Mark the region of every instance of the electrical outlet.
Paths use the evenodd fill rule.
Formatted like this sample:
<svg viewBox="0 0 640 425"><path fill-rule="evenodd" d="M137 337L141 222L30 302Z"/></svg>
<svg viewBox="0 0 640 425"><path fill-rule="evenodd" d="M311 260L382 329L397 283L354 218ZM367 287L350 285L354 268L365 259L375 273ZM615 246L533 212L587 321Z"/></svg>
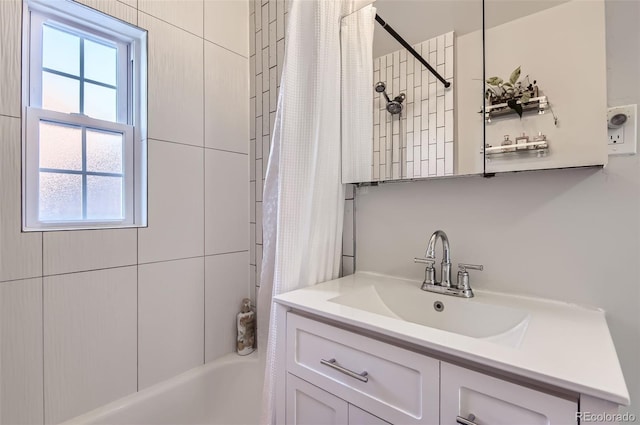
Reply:
<svg viewBox="0 0 640 425"><path fill-rule="evenodd" d="M607 116L608 135L607 142L609 155L631 155L636 154L637 148L637 105L628 105L609 108Z"/></svg>

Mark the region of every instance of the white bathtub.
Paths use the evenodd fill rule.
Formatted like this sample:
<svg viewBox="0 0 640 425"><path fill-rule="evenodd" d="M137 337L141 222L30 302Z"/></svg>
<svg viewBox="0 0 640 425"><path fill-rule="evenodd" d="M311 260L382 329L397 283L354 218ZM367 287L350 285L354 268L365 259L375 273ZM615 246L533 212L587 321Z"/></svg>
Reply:
<svg viewBox="0 0 640 425"><path fill-rule="evenodd" d="M256 353L243 357L232 354L215 361L190 370L180 375L108 404L64 423L63 425L97 424L110 425L185 425L189 424L226 425L258 425L261 398L263 374L262 363Z"/></svg>

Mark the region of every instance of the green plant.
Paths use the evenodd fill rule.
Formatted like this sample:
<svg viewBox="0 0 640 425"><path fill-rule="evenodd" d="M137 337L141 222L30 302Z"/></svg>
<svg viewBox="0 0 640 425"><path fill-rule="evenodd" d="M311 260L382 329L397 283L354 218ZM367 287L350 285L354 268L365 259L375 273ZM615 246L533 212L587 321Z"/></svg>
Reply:
<svg viewBox="0 0 640 425"><path fill-rule="evenodd" d="M522 114L522 104L528 102L531 98L536 96L537 89L535 80L531 83L528 75L520 80L521 68L519 65L511 74L508 80L506 81L499 77L495 76L486 80L487 88L485 95L486 99L492 104L505 103L512 109L516 111L521 118Z"/></svg>

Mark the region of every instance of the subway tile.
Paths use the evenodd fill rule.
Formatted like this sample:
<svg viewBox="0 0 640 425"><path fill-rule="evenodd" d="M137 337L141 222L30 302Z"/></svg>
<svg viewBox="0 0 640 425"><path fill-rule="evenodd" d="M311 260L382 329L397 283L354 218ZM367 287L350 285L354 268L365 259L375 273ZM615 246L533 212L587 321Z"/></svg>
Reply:
<svg viewBox="0 0 640 425"><path fill-rule="evenodd" d="M256 208L256 186L257 182L255 181L250 181L249 190L250 201L249 204L249 222L251 223L255 223L256 217L256 212L255 214Z"/></svg>
<svg viewBox="0 0 640 425"><path fill-rule="evenodd" d="M451 47L447 47L445 50L445 65L444 78L448 79L453 78L454 62L454 49L452 45Z"/></svg>
<svg viewBox="0 0 640 425"><path fill-rule="evenodd" d="M276 112L277 100L277 69L272 67L269 71L269 112Z"/></svg>
<svg viewBox="0 0 640 425"><path fill-rule="evenodd" d="M0 200L0 236L0 281L14 280L42 276L42 233L38 232L26 233L21 233L21 120L17 118L12 118L0 116Z"/></svg>
<svg viewBox="0 0 640 425"><path fill-rule="evenodd" d="M262 116L269 112L267 110L263 110L263 100L264 96L263 89L263 82L262 75L261 73L255 76L256 89L256 107L255 111L256 116ZM256 127L257 134L261 134L261 127Z"/></svg>
<svg viewBox="0 0 640 425"><path fill-rule="evenodd" d="M277 33L277 39L279 40L283 39L285 35L284 30L284 19L285 7L284 0L276 0L276 11L277 15L276 19Z"/></svg>
<svg viewBox="0 0 640 425"><path fill-rule="evenodd" d="M406 175L406 177L410 179L416 177L414 173L414 162L407 162Z"/></svg>
<svg viewBox="0 0 640 425"><path fill-rule="evenodd" d="M204 149L152 140L149 141L149 165L148 228L138 229L138 256L140 263L192 257L204 255L204 235L203 231L204 221L204 170L203 161Z"/></svg>
<svg viewBox="0 0 640 425"><path fill-rule="evenodd" d="M276 9L276 1L274 0L273 1L269 1L268 6L269 4L269 22L275 22L277 16Z"/></svg>
<svg viewBox="0 0 640 425"><path fill-rule="evenodd" d="M52 232L43 232L43 267L44 275L60 274L131 265L135 265L137 261L137 229L104 229L102 230L83 230Z"/></svg>
<svg viewBox="0 0 640 425"><path fill-rule="evenodd" d="M261 203L262 199L263 185L261 181L263 163L261 159L256 159L255 165L256 181L256 201Z"/></svg>
<svg viewBox="0 0 640 425"><path fill-rule="evenodd" d="M445 90L445 111L454 109L454 91L453 84L449 88ZM454 81L450 79L449 81L453 83L453 82Z"/></svg>
<svg viewBox="0 0 640 425"><path fill-rule="evenodd" d="M425 160L430 159L429 154L428 146L429 138L429 134L435 132L430 132L424 129L421 133L421 160Z"/></svg>
<svg viewBox="0 0 640 425"><path fill-rule="evenodd" d="M437 97L436 108L436 122L438 127L444 126L445 124L445 113L444 96L439 96Z"/></svg>
<svg viewBox="0 0 640 425"><path fill-rule="evenodd" d="M250 223L249 229L250 229L249 233L250 237L249 246L249 264L255 265L256 263L256 223L254 223L256 222Z"/></svg>
<svg viewBox="0 0 640 425"><path fill-rule="evenodd" d="M255 1L253 0L248 0L249 6L249 13L250 15L255 14Z"/></svg>
<svg viewBox="0 0 640 425"><path fill-rule="evenodd" d="M426 99L421 101L421 125L420 129L423 130L429 129L429 122L428 118L429 110L429 100Z"/></svg>
<svg viewBox="0 0 640 425"><path fill-rule="evenodd" d="M446 111L445 114L445 142L453 142L454 140L454 127L455 127L453 111Z"/></svg>
<svg viewBox="0 0 640 425"><path fill-rule="evenodd" d="M256 221L255 238L257 244L262 244L263 242L263 202L256 202Z"/></svg>
<svg viewBox="0 0 640 425"><path fill-rule="evenodd" d="M418 177L422 176L426 178L427 174L422 175L422 162L420 159L420 146L414 146L414 154L413 171L414 177Z"/></svg>
<svg viewBox="0 0 640 425"><path fill-rule="evenodd" d="M429 99L430 94L429 93L429 85L425 83L429 79L429 75L431 75L430 71L429 71L426 68L421 71L422 76L421 80L422 79L423 83L421 87L421 99Z"/></svg>
<svg viewBox="0 0 640 425"><path fill-rule="evenodd" d="M256 51L255 56L256 54L256 74L252 74L255 75L260 74L262 71L262 61L263 55L262 53L264 48L268 46L262 46L262 30L259 30L255 35Z"/></svg>
<svg viewBox="0 0 640 425"><path fill-rule="evenodd" d="M263 47L268 46L269 38L269 19L268 4L263 4L262 9L261 20L262 18L262 43Z"/></svg>
<svg viewBox="0 0 640 425"><path fill-rule="evenodd" d="M240 311L242 299L249 296L249 286L247 270L248 258L248 252L239 252L205 257L205 361L209 362L236 350L236 315Z"/></svg>
<svg viewBox="0 0 640 425"><path fill-rule="evenodd" d="M261 147L260 149L261 153L260 157L264 159L264 158L268 158L269 155L270 137L268 134L267 136L263 136L262 139ZM263 166L263 176L266 171L266 167ZM264 165L264 160L263 163Z"/></svg>
<svg viewBox="0 0 640 425"><path fill-rule="evenodd" d="M437 146L434 144L430 144L429 147L429 158L430 156L429 170L428 175L432 176L437 175L437 168L436 170L437 162L436 164L437 158Z"/></svg>
<svg viewBox="0 0 640 425"><path fill-rule="evenodd" d="M249 268L249 280L250 292L252 287L253 287L254 292L256 288L257 273L257 270L256 265L250 265Z"/></svg>
<svg viewBox="0 0 640 425"><path fill-rule="evenodd" d="M0 283L0 350L0 420L1 424L42 424L44 411L43 400L43 373L42 278L31 279Z"/></svg>
<svg viewBox="0 0 640 425"><path fill-rule="evenodd" d="M267 73L262 75L266 75L266 81L263 77L263 84L267 84L265 86L266 90L263 94L263 98L262 99L263 103L262 107L263 115L268 115L270 111L270 100L271 94L269 88L269 71L267 71Z"/></svg>
<svg viewBox="0 0 640 425"><path fill-rule="evenodd" d="M249 57L249 23L247 18L249 9L248 5L248 1L226 0L204 0L204 37L205 39L245 57ZM256 22L256 30L262 29L258 20L259 14L258 7L255 12Z"/></svg>
<svg viewBox="0 0 640 425"><path fill-rule="evenodd" d="M429 40L429 53L434 52L437 50L437 39L435 38L433 38ZM435 60L430 64L435 65Z"/></svg>
<svg viewBox="0 0 640 425"><path fill-rule="evenodd" d="M380 153L379 151L375 151L374 153L373 151L373 166L372 175L374 180L378 180L380 177L380 172L379 174L380 168Z"/></svg>
<svg viewBox="0 0 640 425"><path fill-rule="evenodd" d="M417 117L418 117L422 114L421 107L421 101L422 97L421 92L421 88L419 85L418 87L414 87L414 106L413 115Z"/></svg>
<svg viewBox="0 0 640 425"><path fill-rule="evenodd" d="M438 81L437 88L436 92L437 96L444 96L444 93L445 89L443 84ZM446 65L442 64L437 66L437 70L440 75L443 75L445 72L445 66Z"/></svg>
<svg viewBox="0 0 640 425"><path fill-rule="evenodd" d="M268 133L269 135L273 135L274 134L274 130L276 114L275 112L271 112L269 115L269 122Z"/></svg>
<svg viewBox="0 0 640 425"><path fill-rule="evenodd" d="M406 136L407 143L406 147L407 151L407 161L413 161L414 147L414 133L412 132L408 132Z"/></svg>
<svg viewBox="0 0 640 425"><path fill-rule="evenodd" d="M205 155L205 251L206 255L248 250L248 230L249 214L248 210L249 188L247 180L249 163L247 155L211 150L206 150Z"/></svg>
<svg viewBox="0 0 640 425"><path fill-rule="evenodd" d="M149 138L194 145L203 146L203 94L204 90L203 77L203 40L193 35L141 12L139 18L140 26L149 30L148 73L148 94Z"/></svg>
<svg viewBox="0 0 640 425"><path fill-rule="evenodd" d="M445 145L445 156L444 161L445 159L444 171L445 175L454 175L454 142L446 142Z"/></svg>
<svg viewBox="0 0 640 425"><path fill-rule="evenodd" d="M277 66L277 46L276 21L269 23L269 67L271 68ZM273 1L271 3L275 4L275 1Z"/></svg>
<svg viewBox="0 0 640 425"><path fill-rule="evenodd" d="M269 91L269 62L270 60L269 55L269 51L270 51L269 47L265 47L262 51L263 54L262 65L263 91L264 92Z"/></svg>
<svg viewBox="0 0 640 425"><path fill-rule="evenodd" d="M444 64L445 58L445 36L443 35L439 35L436 40L437 48L437 64L440 65Z"/></svg>
<svg viewBox="0 0 640 425"><path fill-rule="evenodd" d="M445 162L444 158L440 159L437 159L436 163L437 167L437 176L444 176L445 174Z"/></svg>
<svg viewBox="0 0 640 425"><path fill-rule="evenodd" d="M139 268L138 299L138 368L139 390L174 376L203 363L204 342L203 338L204 328L204 257L141 265Z"/></svg>
<svg viewBox="0 0 640 425"><path fill-rule="evenodd" d="M429 53L429 62L432 67L437 70L437 63L436 65L437 59L437 52L433 51ZM437 80L434 75L430 72L429 73L428 79L430 84L436 82Z"/></svg>
<svg viewBox="0 0 640 425"><path fill-rule="evenodd" d="M444 35L445 37L445 47L453 46L454 42L454 32L452 31L453 32L449 32Z"/></svg>
<svg viewBox="0 0 640 425"><path fill-rule="evenodd" d="M140 11L167 22L201 37L203 36L203 21L202 17L203 7L203 0L165 0L161 1L153 0L138 0L138 8Z"/></svg>
<svg viewBox="0 0 640 425"><path fill-rule="evenodd" d="M136 266L45 277L43 298L44 310L44 375L45 423L57 423L98 407L136 391L137 362L136 315Z"/></svg>
<svg viewBox="0 0 640 425"><path fill-rule="evenodd" d="M256 139L256 129L255 125L256 109L256 100L255 96L250 98L249 107L249 136L250 140L252 140Z"/></svg>
<svg viewBox="0 0 640 425"><path fill-rule="evenodd" d="M435 129L437 126L437 120L436 113L433 113L429 114L429 124L430 128ZM436 132L432 132L431 134L430 132L430 139L428 143L431 144L436 143Z"/></svg>
<svg viewBox="0 0 640 425"><path fill-rule="evenodd" d="M424 160L420 162L421 166L421 168L420 172L422 177L426 177L432 174L429 173L429 165L430 161L426 160Z"/></svg>
<svg viewBox="0 0 640 425"><path fill-rule="evenodd" d="M284 62L285 52L285 44L284 39L277 41L277 86L279 87L281 84L282 75Z"/></svg>
<svg viewBox="0 0 640 425"><path fill-rule="evenodd" d="M433 82L428 85L429 91L428 97L429 101L429 109L431 113L433 113L437 111L437 85L441 85L441 83L439 82Z"/></svg>
<svg viewBox="0 0 640 425"><path fill-rule="evenodd" d="M255 54L250 57L249 62L249 93L252 98L256 98L256 60L257 56Z"/></svg>
<svg viewBox="0 0 640 425"><path fill-rule="evenodd" d="M435 156L439 159L444 158L444 154L445 135L445 131L444 127L438 127L437 130L437 138L436 136L437 142L436 141L437 151L437 156Z"/></svg>
<svg viewBox="0 0 640 425"><path fill-rule="evenodd" d="M206 41L205 46L205 110L207 118L205 122L205 146L235 152L248 153L248 133L247 122L249 118L249 112L247 104L248 88L247 59Z"/></svg>
<svg viewBox="0 0 640 425"><path fill-rule="evenodd" d="M21 62L22 52L21 48L22 26L22 1L18 0L5 0L0 2L0 41L0 75L2 75L2 84L0 84L0 114L21 117Z"/></svg>
<svg viewBox="0 0 640 425"><path fill-rule="evenodd" d="M256 31L261 30L262 26L262 12L261 1L259 0L255 0L254 3L255 23L256 27ZM248 0L251 1L253 0Z"/></svg>
<svg viewBox="0 0 640 425"><path fill-rule="evenodd" d="M259 287L261 282L262 261L263 257L263 247L261 244L257 244L256 247L256 269L257 273L256 278L256 286Z"/></svg>

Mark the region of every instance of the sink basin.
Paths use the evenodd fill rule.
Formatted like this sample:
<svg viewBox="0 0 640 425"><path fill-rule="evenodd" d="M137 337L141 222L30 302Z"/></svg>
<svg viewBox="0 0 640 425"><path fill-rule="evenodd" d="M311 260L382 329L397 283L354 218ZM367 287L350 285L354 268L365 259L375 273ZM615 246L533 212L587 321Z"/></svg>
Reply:
<svg viewBox="0 0 640 425"><path fill-rule="evenodd" d="M328 299L329 302L396 319L471 337L485 340L512 347L520 346L529 322L529 314L523 310L482 302L481 295L471 299L464 299L423 291L414 284L396 282L392 285L381 282L375 282L369 285L353 288L336 297Z"/></svg>

